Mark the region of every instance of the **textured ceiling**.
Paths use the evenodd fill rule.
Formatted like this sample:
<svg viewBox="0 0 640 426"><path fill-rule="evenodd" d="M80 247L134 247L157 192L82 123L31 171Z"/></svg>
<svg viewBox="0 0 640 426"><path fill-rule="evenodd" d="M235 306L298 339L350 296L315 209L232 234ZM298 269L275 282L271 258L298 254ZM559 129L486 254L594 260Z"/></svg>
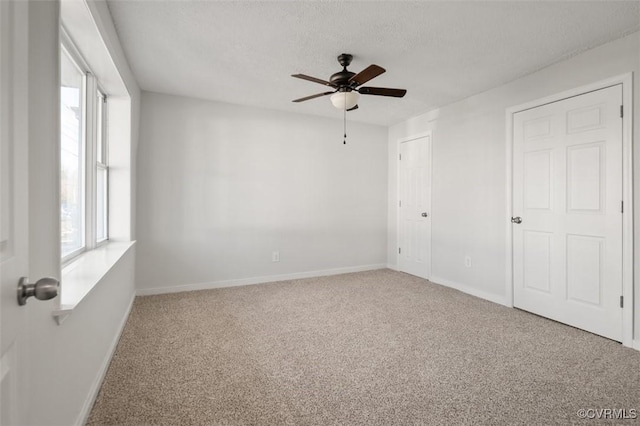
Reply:
<svg viewBox="0 0 640 426"><path fill-rule="evenodd" d="M503 84L582 51L640 29L640 1L558 2L534 1L493 2L415 2L293 1L285 2L241 1L145 1L109 0L108 4L124 49L139 84L145 90L330 117L340 117L341 113L332 107L327 96L294 105L292 99L325 91L325 86L289 77L296 72L324 79L341 69L335 57L343 52L355 55L350 71L358 72L373 62L388 71L366 85L405 88L409 93L401 99L362 95L359 110L348 113L351 120L384 125L391 125L415 115Z"/></svg>

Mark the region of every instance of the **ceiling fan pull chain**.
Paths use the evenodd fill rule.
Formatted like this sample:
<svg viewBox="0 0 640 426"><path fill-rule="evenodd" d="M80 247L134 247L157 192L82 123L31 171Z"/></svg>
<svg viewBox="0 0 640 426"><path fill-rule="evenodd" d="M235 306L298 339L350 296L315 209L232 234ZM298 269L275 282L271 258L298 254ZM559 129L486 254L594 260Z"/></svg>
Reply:
<svg viewBox="0 0 640 426"><path fill-rule="evenodd" d="M346 144L346 136L347 138L346 129L346 98L345 96L344 115L344 135L343 144Z"/></svg>

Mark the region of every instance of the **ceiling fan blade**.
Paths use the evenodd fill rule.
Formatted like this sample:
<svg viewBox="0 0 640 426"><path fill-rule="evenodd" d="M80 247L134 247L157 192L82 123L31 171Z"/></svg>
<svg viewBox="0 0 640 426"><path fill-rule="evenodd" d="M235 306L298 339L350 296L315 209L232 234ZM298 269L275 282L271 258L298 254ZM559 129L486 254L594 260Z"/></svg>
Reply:
<svg viewBox="0 0 640 426"><path fill-rule="evenodd" d="M358 109L358 105L356 104L355 106L349 109L346 110L348 111L352 111Z"/></svg>
<svg viewBox="0 0 640 426"><path fill-rule="evenodd" d="M396 97L401 98L408 92L404 89L387 88L369 87L359 87L358 92L364 95L374 95L383 96Z"/></svg>
<svg viewBox="0 0 640 426"><path fill-rule="evenodd" d="M331 92L326 92L313 95L297 99L292 101L293 102L301 102L316 98L324 96L335 93L334 91L329 91Z"/></svg>
<svg viewBox="0 0 640 426"><path fill-rule="evenodd" d="M320 79L302 74L293 74L292 77L298 78L309 81L321 84L332 87L337 87L336 85L330 82Z"/></svg>
<svg viewBox="0 0 640 426"><path fill-rule="evenodd" d="M353 85L354 82L356 87L357 86L361 85L385 72L385 69L377 65L371 65L359 73L353 76L349 79L349 83Z"/></svg>

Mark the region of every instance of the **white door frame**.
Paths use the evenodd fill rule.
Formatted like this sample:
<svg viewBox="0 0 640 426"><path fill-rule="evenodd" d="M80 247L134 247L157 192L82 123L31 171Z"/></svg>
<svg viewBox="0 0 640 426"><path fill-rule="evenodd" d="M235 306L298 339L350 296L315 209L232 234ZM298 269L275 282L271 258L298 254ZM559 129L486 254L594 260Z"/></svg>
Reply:
<svg viewBox="0 0 640 426"><path fill-rule="evenodd" d="M622 168L624 213L622 220L623 243L622 264L623 290L624 304L622 316L622 344L629 347L633 347L633 320L634 314L633 303L633 177L632 126L633 108L632 73L627 73L604 80L572 89L536 100L508 108L506 112L506 236L506 300L507 306L513 307L513 246L512 223L508 220L512 217L513 165L513 115L519 112L612 86L622 84L624 112L622 120L623 129L622 136L623 151Z"/></svg>
<svg viewBox="0 0 640 426"><path fill-rule="evenodd" d="M432 273L432 233L432 226L431 226L433 218L432 211L433 213L432 196L432 178L433 174L432 169L433 160L432 155L433 139L431 130L425 131L427 132L420 133L404 138L398 139L396 145L397 154L396 158L397 170L397 179L396 192L397 196L396 205L396 214L397 218L396 223L396 246L399 246L400 242L400 231L401 223L399 199L400 199L400 172L399 156L401 151L401 144L407 142L425 137L429 137L429 148L428 152L429 158L428 170L429 182L429 204L432 210L428 213L431 215L431 219L428 223L429 238L428 245L429 249L428 268L428 277L425 279L431 279ZM396 251L396 265L400 271L400 255L397 249Z"/></svg>

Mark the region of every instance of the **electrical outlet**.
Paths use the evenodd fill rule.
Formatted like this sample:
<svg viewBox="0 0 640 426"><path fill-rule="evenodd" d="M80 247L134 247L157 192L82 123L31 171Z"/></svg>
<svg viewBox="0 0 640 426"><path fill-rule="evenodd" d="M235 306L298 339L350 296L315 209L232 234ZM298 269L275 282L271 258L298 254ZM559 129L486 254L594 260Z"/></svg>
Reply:
<svg viewBox="0 0 640 426"><path fill-rule="evenodd" d="M471 258L470 256L466 256L464 260L465 266L469 268L472 266Z"/></svg>
<svg viewBox="0 0 640 426"><path fill-rule="evenodd" d="M280 260L280 256L279 251L273 251L272 254L272 262L279 262Z"/></svg>

